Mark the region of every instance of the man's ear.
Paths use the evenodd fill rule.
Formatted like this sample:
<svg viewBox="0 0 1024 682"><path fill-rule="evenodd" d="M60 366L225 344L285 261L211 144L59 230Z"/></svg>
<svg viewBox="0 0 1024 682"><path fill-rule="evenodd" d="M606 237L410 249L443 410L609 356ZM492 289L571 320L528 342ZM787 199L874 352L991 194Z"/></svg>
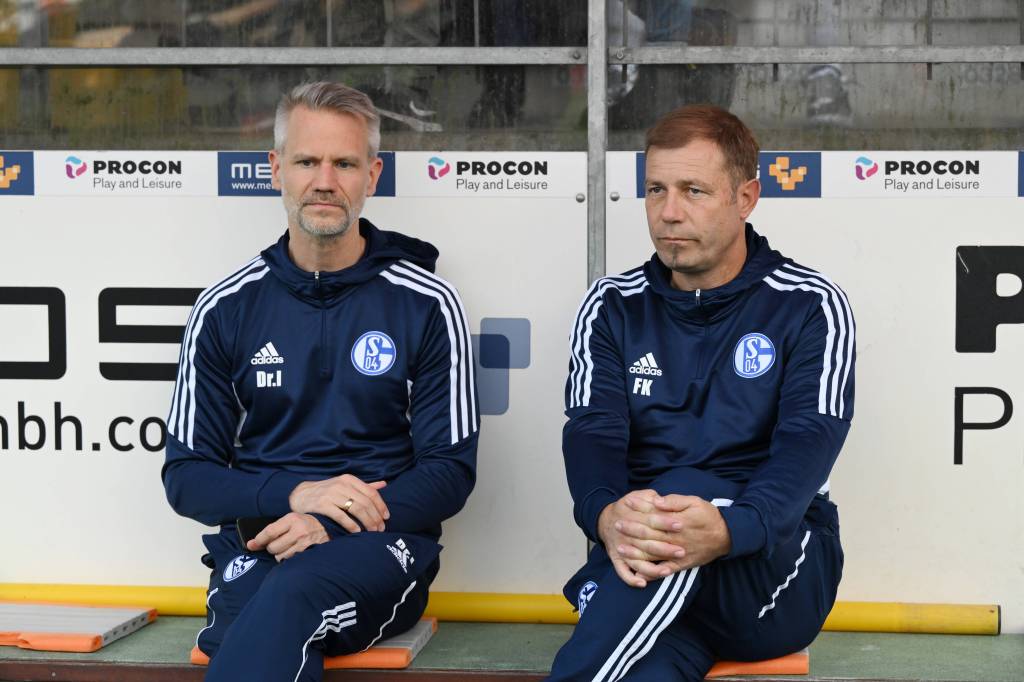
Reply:
<svg viewBox="0 0 1024 682"><path fill-rule="evenodd" d="M271 150L268 155L269 161L271 166L272 182L272 187L277 190L281 191L280 167L281 157L276 150Z"/></svg>
<svg viewBox="0 0 1024 682"><path fill-rule="evenodd" d="M378 156L373 158L369 165L369 182L367 188L366 196L371 196L375 193L378 180L379 180L383 167L383 160Z"/></svg>
<svg viewBox="0 0 1024 682"><path fill-rule="evenodd" d="M736 198L739 212L743 220L747 219L754 209L759 199L761 191L761 185L758 179L752 179L744 182L736 189Z"/></svg>

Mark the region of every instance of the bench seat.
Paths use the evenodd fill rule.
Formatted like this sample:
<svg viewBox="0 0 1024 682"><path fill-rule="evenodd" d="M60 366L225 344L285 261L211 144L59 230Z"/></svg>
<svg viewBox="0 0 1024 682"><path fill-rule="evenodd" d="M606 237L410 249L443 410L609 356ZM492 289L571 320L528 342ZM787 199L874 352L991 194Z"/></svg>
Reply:
<svg viewBox="0 0 1024 682"><path fill-rule="evenodd" d="M841 680L920 682L1024 682L1024 635L977 636L824 632L810 647L811 672L810 676L721 678L765 682L769 680L804 680L818 682ZM542 680L555 653L571 632L571 625L556 625L443 622L432 639L406 670L326 670L325 682L406 682L452 680L459 682L508 682L512 680ZM0 681L97 682L200 682L206 668L189 664L189 653L204 622L201 618L164 616L138 632L91 654L46 653L0 646Z"/></svg>

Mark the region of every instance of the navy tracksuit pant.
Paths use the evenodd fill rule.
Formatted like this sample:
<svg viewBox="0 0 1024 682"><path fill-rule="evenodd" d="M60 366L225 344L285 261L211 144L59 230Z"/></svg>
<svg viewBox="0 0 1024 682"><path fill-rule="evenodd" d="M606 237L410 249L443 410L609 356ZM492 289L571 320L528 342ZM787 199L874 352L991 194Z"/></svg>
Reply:
<svg viewBox="0 0 1024 682"><path fill-rule="evenodd" d="M384 532L364 532L343 536L309 548L280 563L267 552L249 553L243 548L232 526L216 534L202 536L208 552L202 559L212 570L207 600L207 626L197 636L197 646L212 659L205 680L218 681L317 682L323 677L323 657L361 651L375 642L410 629L422 615L426 605L429 585L438 571L440 545L423 536Z"/></svg>
<svg viewBox="0 0 1024 682"><path fill-rule="evenodd" d="M580 619L572 636L557 654L549 680L612 682L619 680L701 681L716 659L761 660L790 654L809 645L817 635L835 601L843 563L836 507L825 499L816 499L795 534L777 545L768 557L757 555L717 561L651 582L643 589L628 586L617 576L602 545L594 546L585 566L568 582L563 593L579 609ZM664 496L671 493L696 495L720 505L729 505L743 487L695 469L680 468L663 475L650 486Z"/></svg>

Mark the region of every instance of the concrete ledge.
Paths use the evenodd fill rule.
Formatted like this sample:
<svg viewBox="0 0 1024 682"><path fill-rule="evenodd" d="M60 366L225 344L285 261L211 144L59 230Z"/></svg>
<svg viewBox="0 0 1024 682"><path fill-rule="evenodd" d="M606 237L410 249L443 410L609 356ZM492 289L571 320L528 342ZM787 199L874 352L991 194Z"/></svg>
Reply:
<svg viewBox="0 0 1024 682"><path fill-rule="evenodd" d="M977 636L823 632L811 647L811 674L806 677L718 678L764 682L779 680L889 682L1024 682L1024 635ZM507 682L511 680L542 681L555 654L571 633L572 626L554 625L442 622L437 633L406 671L328 670L324 678L327 682L407 682L449 680L461 682ZM205 620L193 617L162 617L141 630L94 653L78 654L29 651L0 646L0 679L9 682L141 682L200 681L206 669L188 664L188 654Z"/></svg>

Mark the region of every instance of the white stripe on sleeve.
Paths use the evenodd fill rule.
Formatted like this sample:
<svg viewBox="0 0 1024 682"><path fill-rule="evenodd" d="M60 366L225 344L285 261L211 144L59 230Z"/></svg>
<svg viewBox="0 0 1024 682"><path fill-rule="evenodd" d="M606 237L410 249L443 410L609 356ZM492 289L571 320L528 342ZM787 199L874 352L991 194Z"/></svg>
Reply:
<svg viewBox="0 0 1024 682"><path fill-rule="evenodd" d="M476 431L476 423L469 424L464 419L460 430L460 415L467 415L470 396L459 388L466 382L460 381L460 377L468 374L468 364L472 361L471 350L467 345L467 339L463 338L461 346L465 349L460 354L457 336L459 327L444 295L438 290L392 271L393 267L383 271L379 274L390 282L433 298L438 301L440 310L445 321L450 347L450 363L449 378L451 443L454 444Z"/></svg>

